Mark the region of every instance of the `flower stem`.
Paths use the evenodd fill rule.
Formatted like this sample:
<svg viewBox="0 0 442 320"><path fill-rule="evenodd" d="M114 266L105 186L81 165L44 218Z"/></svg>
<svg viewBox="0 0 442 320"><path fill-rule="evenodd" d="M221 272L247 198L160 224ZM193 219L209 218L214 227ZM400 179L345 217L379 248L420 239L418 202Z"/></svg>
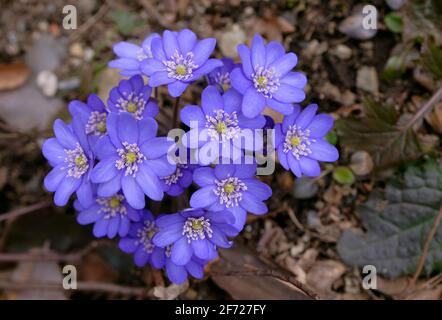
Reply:
<svg viewBox="0 0 442 320"><path fill-rule="evenodd" d="M180 97L178 97L177 99L176 97L173 113L173 119L172 123L173 125L172 129L175 128L177 128L178 124L178 117L179 107Z"/></svg>

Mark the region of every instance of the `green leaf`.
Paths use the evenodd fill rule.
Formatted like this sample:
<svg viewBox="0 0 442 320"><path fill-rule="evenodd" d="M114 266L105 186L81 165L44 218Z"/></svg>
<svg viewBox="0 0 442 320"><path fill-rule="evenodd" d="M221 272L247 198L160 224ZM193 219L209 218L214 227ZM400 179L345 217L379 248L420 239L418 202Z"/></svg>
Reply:
<svg viewBox="0 0 442 320"><path fill-rule="evenodd" d="M431 43L428 47L427 51L423 54L422 59L422 61L426 68L430 71L433 76L435 80L442 80L442 49L436 46L435 44Z"/></svg>
<svg viewBox="0 0 442 320"><path fill-rule="evenodd" d="M404 61L403 57L395 55L390 57L389 58L386 63L384 69L382 73L382 78L386 79L387 80L392 80L400 78L404 73L405 71Z"/></svg>
<svg viewBox="0 0 442 320"><path fill-rule="evenodd" d="M402 19L401 17L394 13L389 13L384 17L384 21L389 30L390 30L395 33L401 33L403 24Z"/></svg>
<svg viewBox="0 0 442 320"><path fill-rule="evenodd" d="M416 136L410 125L398 125L399 115L392 107L379 104L373 99L368 97L364 99L363 111L364 115L360 118L352 117L340 120L336 122L336 128L342 145L354 150L363 150L369 152L373 158L375 165L379 168L383 168L417 158L421 153L420 145Z"/></svg>
<svg viewBox="0 0 442 320"><path fill-rule="evenodd" d="M353 172L348 167L342 166L338 166L333 172L333 179L342 184L352 184L355 180L355 178Z"/></svg>
<svg viewBox="0 0 442 320"><path fill-rule="evenodd" d="M415 165L408 168L402 177L389 181L384 191L377 191L372 193L367 202L357 207L356 211L359 215L367 233L345 230L337 246L339 255L348 265L360 267L367 265L374 265L379 273L388 277L397 277L413 273L417 266L418 261L422 253L422 248L424 243L442 204L442 163L430 160L420 166ZM442 225L440 225L430 245L424 268L424 271L428 274L434 271L442 271Z"/></svg>
<svg viewBox="0 0 442 320"><path fill-rule="evenodd" d="M337 138L338 140L336 133L334 131L330 131L326 134L325 139L326 141L333 145L336 145L337 143Z"/></svg>
<svg viewBox="0 0 442 320"><path fill-rule="evenodd" d="M143 22L136 14L121 10L116 10L109 13L109 18L115 23L117 28L120 33L127 36L134 32L135 29L141 26L142 26Z"/></svg>

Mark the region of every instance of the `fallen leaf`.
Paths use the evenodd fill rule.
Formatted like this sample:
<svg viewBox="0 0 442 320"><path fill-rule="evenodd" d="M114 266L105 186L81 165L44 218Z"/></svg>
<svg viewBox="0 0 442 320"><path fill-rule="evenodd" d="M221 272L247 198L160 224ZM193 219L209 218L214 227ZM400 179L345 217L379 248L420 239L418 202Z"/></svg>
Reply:
<svg viewBox="0 0 442 320"><path fill-rule="evenodd" d="M24 64L20 63L14 64L0 64L0 91L5 90L12 90L17 88L23 85L29 77L30 73L30 69Z"/></svg>
<svg viewBox="0 0 442 320"><path fill-rule="evenodd" d="M321 298L333 298L336 294L332 289L333 283L337 280L343 275L346 270L346 268L341 262L333 260L321 260L315 262L307 274L307 284L317 291Z"/></svg>
<svg viewBox="0 0 442 320"><path fill-rule="evenodd" d="M175 284L171 284L171 285L166 287L162 286L158 286L154 287L153 294L153 295L161 300L172 300L176 299L179 295L185 292L189 287L189 282L186 280L184 283L179 285Z"/></svg>

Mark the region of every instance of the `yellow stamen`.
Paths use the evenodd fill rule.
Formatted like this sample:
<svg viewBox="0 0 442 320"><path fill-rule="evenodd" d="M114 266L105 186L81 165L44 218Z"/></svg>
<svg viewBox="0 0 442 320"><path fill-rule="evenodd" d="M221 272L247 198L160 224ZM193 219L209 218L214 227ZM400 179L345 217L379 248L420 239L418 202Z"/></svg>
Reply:
<svg viewBox="0 0 442 320"><path fill-rule="evenodd" d="M175 70L178 75L182 76L186 74L187 70L185 66L181 64L177 66L176 65L176 70Z"/></svg>
<svg viewBox="0 0 442 320"><path fill-rule="evenodd" d="M78 167L82 167L86 165L87 163L87 159L82 155L80 155L75 158L75 165Z"/></svg>
<svg viewBox="0 0 442 320"><path fill-rule="evenodd" d="M117 197L113 197L109 200L109 204L111 208L115 208L119 207L121 202L119 198Z"/></svg>
<svg viewBox="0 0 442 320"><path fill-rule="evenodd" d="M128 112L133 113L135 113L138 109L137 105L135 103L131 102L127 105L127 108L126 108Z"/></svg>
<svg viewBox="0 0 442 320"><path fill-rule="evenodd" d="M216 126L216 131L220 134L224 133L224 132L227 128L226 124L223 122L219 122Z"/></svg>
<svg viewBox="0 0 442 320"><path fill-rule="evenodd" d="M301 141L301 140L298 136L294 136L291 140L291 142L292 146L296 146L295 147L299 145L300 145Z"/></svg>
<svg viewBox="0 0 442 320"><path fill-rule="evenodd" d="M264 86L266 84L267 80L267 78L263 76L259 76L257 81L259 86Z"/></svg>
<svg viewBox="0 0 442 320"><path fill-rule="evenodd" d="M104 122L100 122L97 124L97 128L99 132L104 133L106 132L106 123Z"/></svg>
<svg viewBox="0 0 442 320"><path fill-rule="evenodd" d="M134 163L137 159L137 155L136 154L132 152L127 152L129 153L126 153L125 157L126 163L130 164Z"/></svg>
<svg viewBox="0 0 442 320"><path fill-rule="evenodd" d="M235 189L234 185L232 184L228 184L224 185L224 191L229 194L233 192Z"/></svg>
<svg viewBox="0 0 442 320"><path fill-rule="evenodd" d="M193 229L195 230L199 230L203 228L202 222L199 220L195 220L191 222L193 223L191 224Z"/></svg>

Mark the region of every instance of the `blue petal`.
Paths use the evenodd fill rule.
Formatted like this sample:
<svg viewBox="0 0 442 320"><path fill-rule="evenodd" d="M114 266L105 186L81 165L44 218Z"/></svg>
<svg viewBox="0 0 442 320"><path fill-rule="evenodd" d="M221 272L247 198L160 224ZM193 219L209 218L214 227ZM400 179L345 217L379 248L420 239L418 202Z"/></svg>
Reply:
<svg viewBox="0 0 442 320"><path fill-rule="evenodd" d="M213 169L209 167L202 167L196 169L193 174L193 179L195 183L201 187L203 187L207 185L214 184L215 177Z"/></svg>
<svg viewBox="0 0 442 320"><path fill-rule="evenodd" d="M267 98L266 101L267 106L276 111L285 115L291 114L293 111L293 105L290 103L286 103L280 102L272 98Z"/></svg>
<svg viewBox="0 0 442 320"><path fill-rule="evenodd" d="M115 216L109 220L108 230L107 234L108 238L113 239L117 234L119 229L120 217L121 216L117 215Z"/></svg>
<svg viewBox="0 0 442 320"><path fill-rule="evenodd" d="M155 223L158 228L165 228L175 224L180 224L182 227L183 225L185 220L184 216L183 218L180 214L166 214L157 218Z"/></svg>
<svg viewBox="0 0 442 320"><path fill-rule="evenodd" d="M103 219L99 220L94 224L93 231L94 236L98 238L104 237L107 233L108 223L109 225L109 220L107 219Z"/></svg>
<svg viewBox="0 0 442 320"><path fill-rule="evenodd" d="M279 75L283 76L293 69L296 66L297 62L297 56L293 53L288 53L280 57L273 62L270 67L274 69Z"/></svg>
<svg viewBox="0 0 442 320"><path fill-rule="evenodd" d="M188 86L190 84L180 81L176 81L168 84L168 88L169 94L173 97L179 97L185 90Z"/></svg>
<svg viewBox="0 0 442 320"><path fill-rule="evenodd" d="M290 169L298 178L302 176L302 170L301 172L300 162L297 160L295 158L292 153L289 152L287 155L287 160L290 167Z"/></svg>
<svg viewBox="0 0 442 320"><path fill-rule="evenodd" d="M277 91L273 93L273 97L280 102L285 103L293 103L293 102L297 103L302 101L305 99L305 95L304 91L300 89L287 84L281 83Z"/></svg>
<svg viewBox="0 0 442 320"><path fill-rule="evenodd" d="M165 71L165 67L163 63L160 61L156 59L146 59L141 63L141 67L140 68L143 73L149 76L157 72L160 72Z"/></svg>
<svg viewBox="0 0 442 320"><path fill-rule="evenodd" d="M104 183L101 183L98 185L97 192L98 195L104 197L111 197L121 189L121 174L119 174L112 179Z"/></svg>
<svg viewBox="0 0 442 320"><path fill-rule="evenodd" d="M165 252L164 248L155 247L151 255L151 263L154 268L159 269L164 267L165 261Z"/></svg>
<svg viewBox="0 0 442 320"><path fill-rule="evenodd" d="M113 50L116 55L120 57L130 58L133 59L137 59L138 51L139 53L140 48L139 46L129 42L123 41L117 43L113 46Z"/></svg>
<svg viewBox="0 0 442 320"><path fill-rule="evenodd" d="M262 112L265 106L266 101L263 95L256 90L253 86L250 86L246 91L243 99L242 106L242 111L245 116L249 118L253 118L255 117Z"/></svg>
<svg viewBox="0 0 442 320"><path fill-rule="evenodd" d="M306 175L307 176L313 176L311 177L319 176L320 172L320 167L318 161L311 159L307 157L302 157L299 162L302 173Z"/></svg>
<svg viewBox="0 0 442 320"><path fill-rule="evenodd" d="M288 130L290 125L293 125L298 116L300 112L300 107L299 105L295 105L291 114L285 116L282 123L282 130L285 134Z"/></svg>
<svg viewBox="0 0 442 320"><path fill-rule="evenodd" d="M325 136L331 129L333 126L334 119L330 116L325 114L322 114L315 116L311 122L306 129L310 130L310 137L313 138L321 138Z"/></svg>
<svg viewBox="0 0 442 320"><path fill-rule="evenodd" d="M185 55L194 47L197 40L195 33L188 29L182 29L178 34L178 43L182 54Z"/></svg>
<svg viewBox="0 0 442 320"><path fill-rule="evenodd" d="M207 207L214 203L216 201L218 201L218 197L215 195L214 190L215 185L209 185L207 186L202 188L193 193L190 199L190 203L191 207L196 208L202 208Z"/></svg>
<svg viewBox="0 0 442 320"><path fill-rule="evenodd" d="M222 98L219 92L215 86L208 86L207 88L203 90L201 98L202 107L206 116L212 116L216 110L223 109L224 109L223 99Z"/></svg>
<svg viewBox="0 0 442 320"><path fill-rule="evenodd" d="M289 72L287 75L280 79L280 83L289 85L301 89L305 87L307 83L307 79L305 75L303 73L297 72Z"/></svg>
<svg viewBox="0 0 442 320"><path fill-rule="evenodd" d="M93 202L93 197L92 184L88 181L83 181L79 187L76 192L76 194L80 203L85 207L91 205Z"/></svg>
<svg viewBox="0 0 442 320"><path fill-rule="evenodd" d="M63 147L69 149L74 149L76 146L78 142L77 138L74 135L72 131L62 120L58 119L54 122L53 130L58 141L62 146Z"/></svg>
<svg viewBox="0 0 442 320"><path fill-rule="evenodd" d="M150 255L145 251L143 246L139 246L134 255L134 261L135 263L138 267L142 267L147 264L147 263L149 259Z"/></svg>
<svg viewBox="0 0 442 320"><path fill-rule="evenodd" d="M228 240L224 233L215 225L212 225L211 227L213 232L212 236L210 239L211 242L217 246L223 248L227 248L231 247L232 243Z"/></svg>
<svg viewBox="0 0 442 320"><path fill-rule="evenodd" d="M155 159L160 157L168 153L168 151L173 149L174 144L172 140L171 142L171 139L167 137L158 137L147 140L140 146L142 153L149 159Z"/></svg>
<svg viewBox="0 0 442 320"><path fill-rule="evenodd" d="M312 152L308 157L319 161L332 162L338 160L339 156L338 150L333 146L327 142L321 139L322 140L318 140L309 146Z"/></svg>
<svg viewBox="0 0 442 320"><path fill-rule="evenodd" d="M183 265L187 264L190 260L193 254L193 251L191 246L188 242L188 238L184 236L182 237L172 245L171 256L172 262L178 265Z"/></svg>
<svg viewBox="0 0 442 320"><path fill-rule="evenodd" d="M152 239L152 242L157 246L161 247L165 247L173 243L183 236L182 234L183 228L183 224L175 224L161 229L156 233Z"/></svg>
<svg viewBox="0 0 442 320"><path fill-rule="evenodd" d="M212 243L206 239L199 239L197 240L193 240L191 243L195 256L201 259L208 260L214 259L217 255L216 249Z"/></svg>
<svg viewBox="0 0 442 320"><path fill-rule="evenodd" d="M243 182L245 183L247 187L247 191L245 191L251 194L256 198L261 201L266 200L272 195L272 189L266 184L260 181L256 178L253 179L244 179Z"/></svg>
<svg viewBox="0 0 442 320"><path fill-rule="evenodd" d="M242 96L239 92L234 89L229 89L223 94L222 98L223 100L224 110L229 113L235 112L239 113L241 109L242 97Z"/></svg>
<svg viewBox="0 0 442 320"><path fill-rule="evenodd" d="M216 39L212 38L207 38L198 42L194 47L192 51L194 54L194 63L199 66L201 66L207 61L214 49L216 45Z"/></svg>
<svg viewBox="0 0 442 320"><path fill-rule="evenodd" d="M63 179L66 175L66 171L64 168L64 164L60 164L52 169L45 178L44 181L44 185L47 190L51 192L55 192L58 187Z"/></svg>
<svg viewBox="0 0 442 320"><path fill-rule="evenodd" d="M128 253L134 253L137 248L138 244L137 240L138 239L126 237L128 238L122 238L119 242L119 247L123 252Z"/></svg>
<svg viewBox="0 0 442 320"><path fill-rule="evenodd" d="M181 121L189 127L193 128L201 126L204 126L206 120L202 111L200 107L195 105L188 105L183 108L180 113L180 117Z"/></svg>
<svg viewBox="0 0 442 320"><path fill-rule="evenodd" d="M190 82L195 80L206 74L210 73L213 70L217 68L222 66L222 61L217 59L209 59L201 66L193 72L193 76L186 81Z"/></svg>
<svg viewBox="0 0 442 320"><path fill-rule="evenodd" d="M132 176L123 176L121 180L121 182L123 193L127 201L133 208L138 209L143 209L145 205L144 193L140 187Z"/></svg>
<svg viewBox="0 0 442 320"><path fill-rule="evenodd" d="M166 56L169 60L176 52L180 53L180 50L176 36L172 31L166 30L163 34L163 45Z"/></svg>
<svg viewBox="0 0 442 320"><path fill-rule="evenodd" d="M285 54L285 50L283 46L278 42L274 41L270 41L266 47L266 66L267 68L278 58Z"/></svg>
<svg viewBox="0 0 442 320"><path fill-rule="evenodd" d="M182 284L187 278L187 272L184 266L178 266L174 264L171 260L172 259L168 259L166 262L166 273L170 281L176 284Z"/></svg>
<svg viewBox="0 0 442 320"><path fill-rule="evenodd" d="M232 87L238 91L239 92L243 94L247 91L248 88L252 86L252 84L251 80L247 79L243 72L242 68L237 68L232 71L231 76L231 81Z"/></svg>
<svg viewBox="0 0 442 320"><path fill-rule="evenodd" d="M158 177L152 170L149 166L144 163L140 165L140 166L136 176L136 180L141 191L145 193L150 199L158 201L162 200L164 194ZM141 209L144 205L144 194L143 196L143 206L137 208L131 204L134 208ZM123 185L123 191L124 189L124 183Z"/></svg>
<svg viewBox="0 0 442 320"><path fill-rule="evenodd" d="M168 73L165 71L158 71L149 76L149 83L148 81L149 86L153 87L157 87L159 86L168 84L176 81L176 79L168 76Z"/></svg>
<svg viewBox="0 0 442 320"><path fill-rule="evenodd" d="M172 163L169 162L167 157L165 154L165 156L152 160L146 160L145 162L148 167L154 172L156 176L161 177L169 176L169 175L173 174L176 170L176 164Z"/></svg>
<svg viewBox="0 0 442 320"><path fill-rule="evenodd" d="M111 156L101 161L92 169L91 178L92 182L97 183L107 182L108 181L112 179L117 175L119 174L119 172L115 165L116 162L119 158L115 156Z"/></svg>
<svg viewBox="0 0 442 320"><path fill-rule="evenodd" d="M58 206L62 206L66 205L69 199L73 192L75 192L81 183L82 179L72 178L74 177L68 177L66 176L60 183L55 193L54 198L54 203Z"/></svg>
<svg viewBox="0 0 442 320"><path fill-rule="evenodd" d="M266 54L263 38L259 35L257 34L253 37L252 41L252 45L251 49L252 55L252 65L254 69L258 67L263 67L265 66Z"/></svg>
<svg viewBox="0 0 442 320"><path fill-rule="evenodd" d="M156 136L158 129L158 123L152 118L146 118L139 121L138 122L139 141L139 145L152 138Z"/></svg>
<svg viewBox="0 0 442 320"><path fill-rule="evenodd" d="M310 104L305 108L297 118L295 122L296 125L302 129L304 129L308 127L313 119L317 110L318 106L315 104Z"/></svg>
<svg viewBox="0 0 442 320"><path fill-rule="evenodd" d="M217 165L214 170L215 176L220 180L225 179L234 175L236 168L241 167L229 164L219 164L221 165Z"/></svg>
<svg viewBox="0 0 442 320"><path fill-rule="evenodd" d="M245 77L249 79L251 79L252 74L254 73L254 69L252 65L250 49L245 45L244 44L240 44L239 46L238 44L237 50L242 62L242 68L244 72Z"/></svg>
<svg viewBox="0 0 442 320"><path fill-rule="evenodd" d="M92 206L86 210L80 212L77 217L77 222L82 225L86 225L92 223L93 223L102 218L104 214L103 213L99 213L99 206L97 205L93 205L95 206Z"/></svg>
<svg viewBox="0 0 442 320"><path fill-rule="evenodd" d="M137 123L137 122L134 117L129 114L125 113L123 113L119 115L117 125L118 131L118 135L120 139L121 142L127 142L131 144L136 143L138 142L139 134Z"/></svg>
<svg viewBox="0 0 442 320"><path fill-rule="evenodd" d="M204 276L204 265L198 263L192 260L185 266L185 267L188 272L194 277L198 279L202 279Z"/></svg>
<svg viewBox="0 0 442 320"><path fill-rule="evenodd" d="M248 212L259 215L264 214L268 212L268 210L266 206L263 202L259 200L250 193L246 191L243 194L242 200L240 202L241 207L248 211Z"/></svg>
<svg viewBox="0 0 442 320"><path fill-rule="evenodd" d="M287 157L287 155L283 150L283 146L279 146L277 150L278 158L279 161L282 166L287 170L291 169L290 168Z"/></svg>

